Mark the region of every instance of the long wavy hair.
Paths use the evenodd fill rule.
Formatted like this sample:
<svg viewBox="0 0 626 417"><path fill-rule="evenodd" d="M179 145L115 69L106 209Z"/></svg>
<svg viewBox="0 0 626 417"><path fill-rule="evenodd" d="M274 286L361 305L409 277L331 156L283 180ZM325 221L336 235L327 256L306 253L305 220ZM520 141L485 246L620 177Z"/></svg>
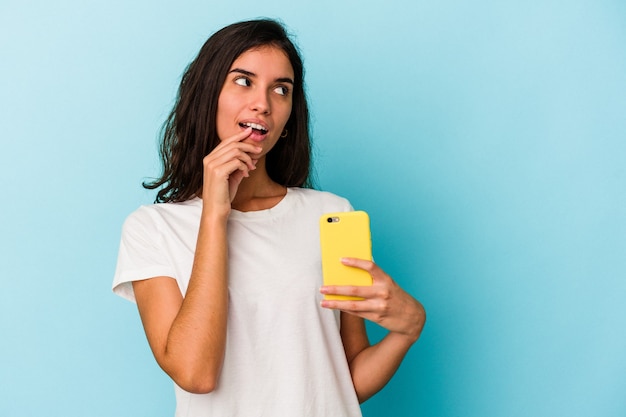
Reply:
<svg viewBox="0 0 626 417"><path fill-rule="evenodd" d="M216 32L205 42L198 55L188 66L183 74L174 107L163 125L159 152L163 167L162 176L142 185L147 189L159 189L155 202L181 202L195 197L202 187L203 173L203 158L220 143L216 127L218 98L232 63L243 53L251 49L266 46L278 47L285 52L293 68L294 78L291 114L285 126L288 132L288 138L279 141L266 156L266 170L271 179L281 185L291 187L311 187L311 146L309 134L309 112L304 86L304 70L300 53L281 23L268 19L260 19L232 24Z"/></svg>

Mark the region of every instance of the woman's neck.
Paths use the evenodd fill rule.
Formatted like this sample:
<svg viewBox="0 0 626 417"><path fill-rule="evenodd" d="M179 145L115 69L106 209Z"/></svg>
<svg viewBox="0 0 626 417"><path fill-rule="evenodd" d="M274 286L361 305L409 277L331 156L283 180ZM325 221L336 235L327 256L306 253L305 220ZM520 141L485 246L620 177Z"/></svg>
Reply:
<svg viewBox="0 0 626 417"><path fill-rule="evenodd" d="M273 207L278 204L287 193L286 187L274 182L267 173L264 163L264 159L258 161L257 165L257 169L251 172L249 177L243 179L231 204L232 208L239 211L255 211L268 209Z"/></svg>

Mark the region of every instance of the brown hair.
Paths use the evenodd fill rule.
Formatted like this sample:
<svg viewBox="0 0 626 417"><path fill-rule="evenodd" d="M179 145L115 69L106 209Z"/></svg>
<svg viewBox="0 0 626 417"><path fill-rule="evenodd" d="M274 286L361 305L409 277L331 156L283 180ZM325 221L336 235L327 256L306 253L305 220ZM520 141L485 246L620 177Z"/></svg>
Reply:
<svg viewBox="0 0 626 417"><path fill-rule="evenodd" d="M143 186L149 190L161 187L154 202L179 202L193 198L202 187L203 171L202 159L220 143L216 128L218 98L232 63L245 51L267 45L277 47L285 52L293 68L294 78L291 114L285 127L288 131L288 140L280 140L266 156L266 169L271 179L284 186L310 187L311 144L309 134L309 113L304 87L304 68L298 49L289 38L282 24L274 20L260 19L232 24L216 32L205 42L198 55L187 68L182 77L175 105L163 126L159 153L163 164L163 174L152 182L144 182Z"/></svg>

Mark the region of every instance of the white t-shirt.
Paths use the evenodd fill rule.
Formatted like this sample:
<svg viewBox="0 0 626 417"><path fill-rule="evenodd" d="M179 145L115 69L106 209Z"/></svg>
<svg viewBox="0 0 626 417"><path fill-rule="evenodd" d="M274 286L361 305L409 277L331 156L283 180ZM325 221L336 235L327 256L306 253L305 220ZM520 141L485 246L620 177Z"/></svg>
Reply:
<svg viewBox="0 0 626 417"><path fill-rule="evenodd" d="M233 416L250 417L290 417L361 416L339 332L339 313L320 307L319 288L322 284L319 235L319 218L323 213L353 210L348 201L331 193L290 187L285 197L272 209L249 212L232 211L228 221L229 267L229 306L226 351L222 371L216 389L208 394L191 394L175 385L177 417ZM193 260L202 205L201 199L196 198L182 203L167 203L143 206L129 216L124 224L113 288L116 294L134 301L132 281L158 276L175 277L182 294L186 293Z"/></svg>

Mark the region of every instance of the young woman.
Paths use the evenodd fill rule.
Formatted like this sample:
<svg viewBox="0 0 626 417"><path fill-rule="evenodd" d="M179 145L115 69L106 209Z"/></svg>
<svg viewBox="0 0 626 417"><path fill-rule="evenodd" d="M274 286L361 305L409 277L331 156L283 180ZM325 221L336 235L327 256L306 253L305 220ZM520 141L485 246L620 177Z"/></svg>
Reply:
<svg viewBox="0 0 626 417"><path fill-rule="evenodd" d="M164 165L163 176L145 187L158 189L157 204L139 207L124 224L113 291L136 302L150 347L159 365L175 382L178 416L361 416L359 404L381 389L393 375L411 345L418 339L425 320L424 309L373 262L355 259L343 259L344 264L369 271L373 279L372 287L322 287L318 219L324 213L352 210L347 199L309 188L310 149L308 111L303 82L303 66L298 52L280 24L270 19L236 23L217 32L207 41L182 78L177 101L165 125L161 154ZM383 340L370 347L363 319L372 320L390 331ZM322 294L358 295L362 301L322 301Z"/></svg>

